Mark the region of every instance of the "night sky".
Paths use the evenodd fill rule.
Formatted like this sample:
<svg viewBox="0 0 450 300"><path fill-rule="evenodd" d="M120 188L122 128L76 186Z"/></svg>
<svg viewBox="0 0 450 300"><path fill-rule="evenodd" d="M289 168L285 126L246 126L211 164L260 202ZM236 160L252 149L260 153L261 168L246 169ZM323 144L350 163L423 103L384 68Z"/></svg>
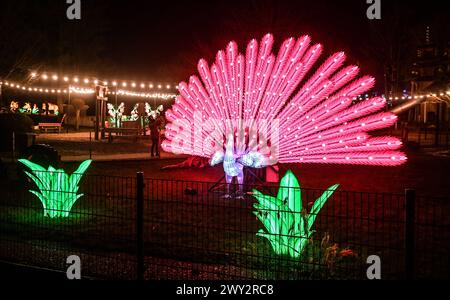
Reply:
<svg viewBox="0 0 450 300"><path fill-rule="evenodd" d="M41 1L17 0L2 0L0 6L0 18L2 44L0 48L0 75L4 78L19 78L29 70L54 71L77 75L90 75L108 79L144 80L175 83L196 72L196 63L201 56L211 62L218 50L224 48L228 41L236 40L242 52L245 45L251 38L261 38L265 33L272 32L278 44L284 39L291 36L298 37L303 34L310 34L315 42L321 42L325 47L325 55L342 50L348 54L348 62L359 64L363 72L375 75L379 84L382 80L384 63L392 59L401 59L404 65L414 54L415 46L423 42L425 25L433 27L433 38L444 41L450 37L449 25L450 21L449 9L443 1L390 1L382 0L382 20L368 20L366 16L367 0L337 1L316 0L312 1L253 0L165 1L132 0L128 1L82 0L82 21L70 21L65 17L67 5L64 0Z"/></svg>

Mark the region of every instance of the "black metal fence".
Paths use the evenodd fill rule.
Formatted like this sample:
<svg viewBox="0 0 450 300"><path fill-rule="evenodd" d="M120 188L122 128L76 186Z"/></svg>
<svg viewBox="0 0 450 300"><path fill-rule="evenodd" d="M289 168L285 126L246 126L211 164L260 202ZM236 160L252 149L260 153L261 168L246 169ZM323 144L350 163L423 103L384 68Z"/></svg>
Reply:
<svg viewBox="0 0 450 300"><path fill-rule="evenodd" d="M138 173L136 177L86 176L81 180L79 193L84 194L75 204L67 218L52 218L45 216L42 204L28 189L37 190L35 184L2 183L0 198L0 260L65 271L67 267L66 258L70 255L79 255L82 263L82 275L89 277L124 279L367 279L367 256L378 255L381 260L381 276L385 279L424 278L450 278L450 199L436 199L417 197L411 191L401 195L351 192L338 189L329 198L315 220L312 234L300 256L277 255L268 239L256 234L261 230L268 232L255 215L253 191L258 190L264 194L277 196L278 186L264 185L243 186L172 180L144 179L144 174ZM325 191L301 188L303 210L290 213L306 216L315 200ZM276 213L282 223L283 209Z"/></svg>
<svg viewBox="0 0 450 300"><path fill-rule="evenodd" d="M407 144L415 144L421 147L438 147L446 149L449 149L450 141L450 126L445 125L440 128L436 128L436 126L425 126L410 124L402 124L397 134L401 137L403 142Z"/></svg>

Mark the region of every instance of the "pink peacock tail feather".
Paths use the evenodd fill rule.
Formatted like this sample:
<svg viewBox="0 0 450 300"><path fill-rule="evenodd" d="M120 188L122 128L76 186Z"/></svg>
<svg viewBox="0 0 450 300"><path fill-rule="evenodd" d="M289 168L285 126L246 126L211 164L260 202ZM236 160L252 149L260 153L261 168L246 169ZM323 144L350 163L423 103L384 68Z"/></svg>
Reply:
<svg viewBox="0 0 450 300"><path fill-rule="evenodd" d="M383 111L387 101L381 97L375 97L353 104L353 99L374 87L375 79L369 76L358 77L359 68L355 66L344 66L346 56L342 51L332 55L314 71L314 67L322 52L322 44L311 45L311 38L305 35L297 39L291 38L284 41L277 55L272 54L274 40L272 34L266 34L259 44L256 40L249 41L245 54L239 53L235 42L230 42L226 48L217 53L216 61L210 66L203 58L198 63L199 77L193 74L187 83L182 81L178 86L179 94L172 108L165 113L168 123L166 127L166 139L161 146L165 151L211 158L213 164L223 161L229 139L233 139L233 162L252 167L261 167L277 163L320 163L395 166L403 164L407 158L399 149L402 144L398 138L387 136L370 136L368 132L392 126L396 121L396 115Z"/></svg>

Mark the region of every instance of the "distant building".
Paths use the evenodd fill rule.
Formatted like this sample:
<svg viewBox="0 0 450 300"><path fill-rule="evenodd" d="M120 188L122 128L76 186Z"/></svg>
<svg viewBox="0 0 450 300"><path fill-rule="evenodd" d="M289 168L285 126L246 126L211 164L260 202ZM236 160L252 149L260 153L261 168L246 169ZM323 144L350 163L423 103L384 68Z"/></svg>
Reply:
<svg viewBox="0 0 450 300"><path fill-rule="evenodd" d="M416 49L416 56L411 66L410 73L410 95L434 95L425 97L421 103L415 106L408 111L407 121L429 124L434 124L438 121L444 123L450 120L449 108L450 100L449 96L446 92L450 90L450 40L443 44L434 42L431 35L430 27L426 27L424 43Z"/></svg>

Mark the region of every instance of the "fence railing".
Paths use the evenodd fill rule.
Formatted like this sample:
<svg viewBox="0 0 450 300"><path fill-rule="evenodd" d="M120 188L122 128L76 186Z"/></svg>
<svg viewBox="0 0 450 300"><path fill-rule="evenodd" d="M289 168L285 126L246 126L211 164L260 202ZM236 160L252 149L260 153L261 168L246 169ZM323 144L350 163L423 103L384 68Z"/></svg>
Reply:
<svg viewBox="0 0 450 300"><path fill-rule="evenodd" d="M418 146L423 147L439 147L449 149L450 141L450 127L446 126L442 126L441 128L436 128L436 126L430 127L415 125L417 126L403 124L400 128L397 133L401 138L404 143L414 143Z"/></svg>
<svg viewBox="0 0 450 300"><path fill-rule="evenodd" d="M104 278L132 279L366 279L367 256L376 255L380 256L382 278L389 279L418 278L450 278L450 260L450 199L437 199L417 197L412 190L400 195L352 192L338 189L328 199L316 216L309 236L299 237L289 228L313 214L310 207L325 191L311 189L291 190L294 197L301 197L302 208L286 212L286 208L272 208L261 211L264 216L270 213L279 224L264 223L256 215L254 191L258 190L265 195L276 197L279 186L261 185L242 186L178 180L146 179L142 172L133 177L121 177L85 175L81 181L79 192L84 194L72 207L68 216L51 218L44 215L44 209L37 196L27 191L39 189L31 183L3 183L1 188L0 213L0 259L60 270L67 269L66 258L70 255L80 255L83 275ZM277 247L297 248L304 241L305 247L297 254L277 254ZM57 201L65 198L56 192ZM289 216L297 221L286 221Z"/></svg>

